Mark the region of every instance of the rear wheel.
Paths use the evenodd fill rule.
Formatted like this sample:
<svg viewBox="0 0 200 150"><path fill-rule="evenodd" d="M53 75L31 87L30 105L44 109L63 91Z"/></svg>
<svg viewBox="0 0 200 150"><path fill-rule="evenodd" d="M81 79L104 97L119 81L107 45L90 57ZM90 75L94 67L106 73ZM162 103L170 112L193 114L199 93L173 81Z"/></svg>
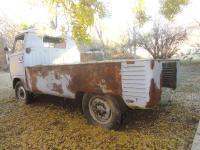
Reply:
<svg viewBox="0 0 200 150"><path fill-rule="evenodd" d="M22 82L20 81L18 81L15 86L15 91L16 99L19 100L19 101L27 104L32 102L33 98L33 94L30 92L25 90L25 88Z"/></svg>
<svg viewBox="0 0 200 150"><path fill-rule="evenodd" d="M122 118L122 112L121 110L117 99L113 97L105 95L99 95L89 94L85 94L83 98L82 105L83 111L89 123L95 124L105 128L112 129L117 129L120 127Z"/></svg>

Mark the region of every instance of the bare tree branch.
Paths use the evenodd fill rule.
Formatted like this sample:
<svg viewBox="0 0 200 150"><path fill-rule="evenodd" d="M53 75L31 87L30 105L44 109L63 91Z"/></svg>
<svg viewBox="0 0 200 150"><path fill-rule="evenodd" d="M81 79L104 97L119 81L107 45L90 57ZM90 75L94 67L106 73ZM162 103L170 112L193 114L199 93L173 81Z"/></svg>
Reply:
<svg viewBox="0 0 200 150"><path fill-rule="evenodd" d="M156 24L155 22L152 32L149 33L145 35L140 35L140 39L139 40L138 45L144 48L151 54L153 58L158 59L162 59L171 58L179 49L180 44L186 39L187 35L186 30L184 30L181 28L171 28L166 25L164 26L159 25L161 24Z"/></svg>

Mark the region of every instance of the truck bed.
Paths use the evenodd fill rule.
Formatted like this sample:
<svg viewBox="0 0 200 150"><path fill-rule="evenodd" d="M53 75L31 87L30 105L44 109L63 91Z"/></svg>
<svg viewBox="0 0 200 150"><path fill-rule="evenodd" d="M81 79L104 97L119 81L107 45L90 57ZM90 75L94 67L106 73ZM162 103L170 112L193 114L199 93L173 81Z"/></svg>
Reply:
<svg viewBox="0 0 200 150"><path fill-rule="evenodd" d="M167 84L165 82L171 82L172 80L171 78L167 79L162 79L167 77L165 72L163 72L163 64L175 63L174 70L175 76L176 78L177 66L178 64L176 60L169 60L165 61L161 60L117 60L115 61L110 61L92 62L71 64L53 65L47 65L27 66L26 69L27 81L28 89L36 93L42 93L64 97L71 98L75 98L78 92L82 92L113 95L122 97L125 103L131 108L139 107L142 108L153 108L159 103L161 95L161 88L164 80L166 87L174 88L176 80L172 81L175 83ZM165 73L165 76L162 75Z"/></svg>

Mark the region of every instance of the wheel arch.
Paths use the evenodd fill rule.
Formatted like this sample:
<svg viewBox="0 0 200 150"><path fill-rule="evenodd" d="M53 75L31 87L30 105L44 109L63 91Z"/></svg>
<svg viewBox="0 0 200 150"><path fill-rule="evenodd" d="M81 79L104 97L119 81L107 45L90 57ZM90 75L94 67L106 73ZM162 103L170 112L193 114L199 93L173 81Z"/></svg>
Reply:
<svg viewBox="0 0 200 150"><path fill-rule="evenodd" d="M21 80L20 78L14 78L12 83L13 89L14 89L18 81L22 81Z"/></svg>
<svg viewBox="0 0 200 150"><path fill-rule="evenodd" d="M82 101L84 96L87 95L91 94L96 95L100 95L109 96L115 98L112 100L115 100L118 104L120 108L120 109L122 112L126 112L129 108L128 107L124 101L122 97L123 96L117 95L119 96L115 95L108 94L102 93L93 93L81 92L81 97L82 95L81 100Z"/></svg>
<svg viewBox="0 0 200 150"><path fill-rule="evenodd" d="M96 95L94 94L99 95L105 95L109 96L114 97L114 101L115 99L119 105L120 109L124 112L125 112L129 109L127 105L125 103L122 97L122 96L111 95L109 94L99 93L85 92L81 91L77 91L75 95L75 99L77 100L80 105L82 105L82 101L84 96L87 95L91 94Z"/></svg>
<svg viewBox="0 0 200 150"><path fill-rule="evenodd" d="M107 94L100 93L102 94L96 93L85 93L83 97L82 105L83 111L84 114L87 119L88 123L98 125L104 128L118 130L123 121L125 117L126 109L127 108L125 104L124 103L123 99L119 96ZM103 100L104 102L107 101L108 101L107 106L109 107L103 107L105 108L109 108L109 111L102 110L106 112L112 112L110 116L109 114L109 118L106 118L105 122L100 119L98 119L98 115L94 115L95 113L93 112L101 112L101 110L99 111L91 111L90 102L92 98L96 97L96 96ZM98 109L100 108L96 107L94 108ZM103 116L105 113L103 112Z"/></svg>

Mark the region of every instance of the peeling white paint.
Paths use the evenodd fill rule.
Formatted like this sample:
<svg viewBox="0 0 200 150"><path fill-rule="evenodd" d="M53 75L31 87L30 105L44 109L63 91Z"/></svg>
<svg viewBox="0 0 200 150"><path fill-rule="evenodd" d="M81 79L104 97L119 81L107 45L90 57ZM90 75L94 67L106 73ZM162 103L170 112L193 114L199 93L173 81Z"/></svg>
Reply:
<svg viewBox="0 0 200 150"><path fill-rule="evenodd" d="M107 82L103 79L102 78L101 82L98 83L98 85L101 89L103 93L111 93L113 91L109 89L108 89L105 82Z"/></svg>
<svg viewBox="0 0 200 150"><path fill-rule="evenodd" d="M56 79L55 74L55 73L56 72L53 71L49 72L47 76L43 77L41 74L37 76L37 84L36 82L37 89L44 93L53 95L62 96L70 98L75 98L75 93L71 92L68 88L69 84L71 80L71 78L70 76L65 74L66 75L61 74L59 77L59 79ZM59 93L61 92L55 90L54 87L54 85L62 87L61 88L63 93Z"/></svg>
<svg viewBox="0 0 200 150"><path fill-rule="evenodd" d="M160 85L161 79L160 81L162 69L162 62L155 61L154 67L152 71L153 71L153 78L157 88L160 89L161 88Z"/></svg>

